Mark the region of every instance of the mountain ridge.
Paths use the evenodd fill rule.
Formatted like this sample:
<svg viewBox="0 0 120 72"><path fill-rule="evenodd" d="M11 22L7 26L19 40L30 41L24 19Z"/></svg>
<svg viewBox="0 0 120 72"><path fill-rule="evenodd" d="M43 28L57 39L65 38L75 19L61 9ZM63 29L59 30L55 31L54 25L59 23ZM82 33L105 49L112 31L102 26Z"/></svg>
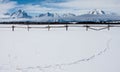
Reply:
<svg viewBox="0 0 120 72"><path fill-rule="evenodd" d="M107 14L105 11L97 9L93 10L92 10L85 14L79 15L78 16L73 13L63 13L65 14L53 13L49 12L45 13L41 13L37 16L33 17L29 15L26 11L22 10L18 10L18 11L14 12L9 16L11 17L6 20L4 20L4 19L1 21L7 21L8 20L9 21L24 21L39 22L90 22L88 21L92 22L90 21L95 22L107 21L114 20L120 20L120 16L115 15L111 14Z"/></svg>
<svg viewBox="0 0 120 72"><path fill-rule="evenodd" d="M23 10L19 9L18 11L14 12L9 16L12 18L31 18L31 16L30 16Z"/></svg>

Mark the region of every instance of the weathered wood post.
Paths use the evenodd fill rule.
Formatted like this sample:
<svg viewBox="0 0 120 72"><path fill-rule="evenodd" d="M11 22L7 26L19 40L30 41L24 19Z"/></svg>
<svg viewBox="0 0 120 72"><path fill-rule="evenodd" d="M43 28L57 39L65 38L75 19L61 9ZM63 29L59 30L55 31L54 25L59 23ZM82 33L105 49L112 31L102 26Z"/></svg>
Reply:
<svg viewBox="0 0 120 72"><path fill-rule="evenodd" d="M15 26L13 24L12 27L12 31L14 31Z"/></svg>
<svg viewBox="0 0 120 72"><path fill-rule="evenodd" d="M29 27L30 28L28 24L27 26L27 31L29 31Z"/></svg>
<svg viewBox="0 0 120 72"><path fill-rule="evenodd" d="M86 27L85 25L86 29L87 32L89 28L89 27L86 23Z"/></svg>
<svg viewBox="0 0 120 72"><path fill-rule="evenodd" d="M49 23L47 29L48 27L48 31L50 31L50 26Z"/></svg>
<svg viewBox="0 0 120 72"><path fill-rule="evenodd" d="M110 30L110 24L108 24L108 30Z"/></svg>
<svg viewBox="0 0 120 72"><path fill-rule="evenodd" d="M66 26L66 31L68 31L68 24L66 24L66 25L65 28Z"/></svg>

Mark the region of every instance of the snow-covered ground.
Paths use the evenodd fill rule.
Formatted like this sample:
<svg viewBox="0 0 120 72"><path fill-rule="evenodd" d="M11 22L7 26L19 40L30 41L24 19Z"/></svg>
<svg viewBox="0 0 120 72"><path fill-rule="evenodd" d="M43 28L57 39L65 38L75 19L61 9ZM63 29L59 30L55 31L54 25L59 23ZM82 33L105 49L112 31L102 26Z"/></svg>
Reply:
<svg viewBox="0 0 120 72"><path fill-rule="evenodd" d="M91 31L93 30L85 31L84 27L83 29L70 28L69 31L65 31L62 29L52 29L51 31L43 30L32 29L28 32L27 30L21 29L17 29L13 32L10 30L0 30L0 72L119 72L120 70L120 55L119 57L120 51L120 39L119 28L112 28L109 32L108 30L98 31Z"/></svg>

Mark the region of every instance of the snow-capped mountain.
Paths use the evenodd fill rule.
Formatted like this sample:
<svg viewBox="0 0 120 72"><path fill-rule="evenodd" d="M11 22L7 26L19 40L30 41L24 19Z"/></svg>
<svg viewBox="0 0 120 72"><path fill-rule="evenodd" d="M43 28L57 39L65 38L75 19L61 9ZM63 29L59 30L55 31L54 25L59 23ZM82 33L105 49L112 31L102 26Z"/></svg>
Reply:
<svg viewBox="0 0 120 72"><path fill-rule="evenodd" d="M68 19L72 17L75 17L75 14L69 13L64 14L54 13L46 12L48 13L43 13L38 15L40 16L35 16L37 17L32 20L32 21L36 20L38 23L38 21L43 22L65 22L67 18Z"/></svg>
<svg viewBox="0 0 120 72"><path fill-rule="evenodd" d="M36 18L31 21L47 22L90 22L88 21L92 22L96 22L107 21L116 20L120 20L120 16L115 15L111 14L109 14L106 12L102 10L96 9L91 11L90 11L86 14L80 15L78 16L74 14L70 13L61 14L57 13L53 13L47 12L49 13L43 13L41 14Z"/></svg>
<svg viewBox="0 0 120 72"><path fill-rule="evenodd" d="M36 17L70 17L75 16L75 14L69 13L64 14L52 13L48 12L46 13L38 14L40 15Z"/></svg>
<svg viewBox="0 0 120 72"><path fill-rule="evenodd" d="M31 18L31 16L29 16L26 12L22 10L19 10L11 14L11 18Z"/></svg>
<svg viewBox="0 0 120 72"><path fill-rule="evenodd" d="M88 21L92 22L96 22L107 21L120 20L120 16L118 16L114 14L110 13L112 14L109 14L106 12L102 10L95 9L95 10L90 11L86 14L82 14L84 15L77 16L74 18L72 18L76 20L75 21L79 22L83 21L81 22L90 22Z"/></svg>
<svg viewBox="0 0 120 72"><path fill-rule="evenodd" d="M95 9L91 11L90 10L88 14L100 15L102 15L106 14L105 11L99 9Z"/></svg>
<svg viewBox="0 0 120 72"><path fill-rule="evenodd" d="M74 14L75 13L66 13L62 14L58 13L53 13L49 12L45 13L41 13L37 16L36 17L32 17L32 15L30 16L24 11L23 10L19 10L11 14L9 18L4 19L0 18L3 20L0 20L1 21L23 21L38 22L96 22L109 21L120 20L120 16L119 16L115 14L110 13L112 14L109 13L109 14L106 12L102 10L94 9L96 10L89 11L88 13L80 15L79 16ZM8 16L9 16L9 14L5 14Z"/></svg>
<svg viewBox="0 0 120 72"><path fill-rule="evenodd" d="M38 14L40 15L36 17L59 17L59 14L55 13L52 13L48 12L46 13Z"/></svg>
<svg viewBox="0 0 120 72"><path fill-rule="evenodd" d="M71 13L67 13L62 15L64 17L72 17L77 15Z"/></svg>

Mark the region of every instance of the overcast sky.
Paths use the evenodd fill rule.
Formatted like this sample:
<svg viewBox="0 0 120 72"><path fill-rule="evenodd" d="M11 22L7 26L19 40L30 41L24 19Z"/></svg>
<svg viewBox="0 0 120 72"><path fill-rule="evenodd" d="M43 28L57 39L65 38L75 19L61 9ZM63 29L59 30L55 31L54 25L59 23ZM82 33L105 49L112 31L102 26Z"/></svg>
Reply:
<svg viewBox="0 0 120 72"><path fill-rule="evenodd" d="M47 11L45 12L50 11L64 11L68 10L71 11L75 10L73 11L78 10L76 11L81 10L85 10L100 9L105 10L113 12L115 12L119 13L120 3L119 5L120 1L118 0L0 0L0 13L4 13L10 11L10 10L23 9L30 12L43 12Z"/></svg>

